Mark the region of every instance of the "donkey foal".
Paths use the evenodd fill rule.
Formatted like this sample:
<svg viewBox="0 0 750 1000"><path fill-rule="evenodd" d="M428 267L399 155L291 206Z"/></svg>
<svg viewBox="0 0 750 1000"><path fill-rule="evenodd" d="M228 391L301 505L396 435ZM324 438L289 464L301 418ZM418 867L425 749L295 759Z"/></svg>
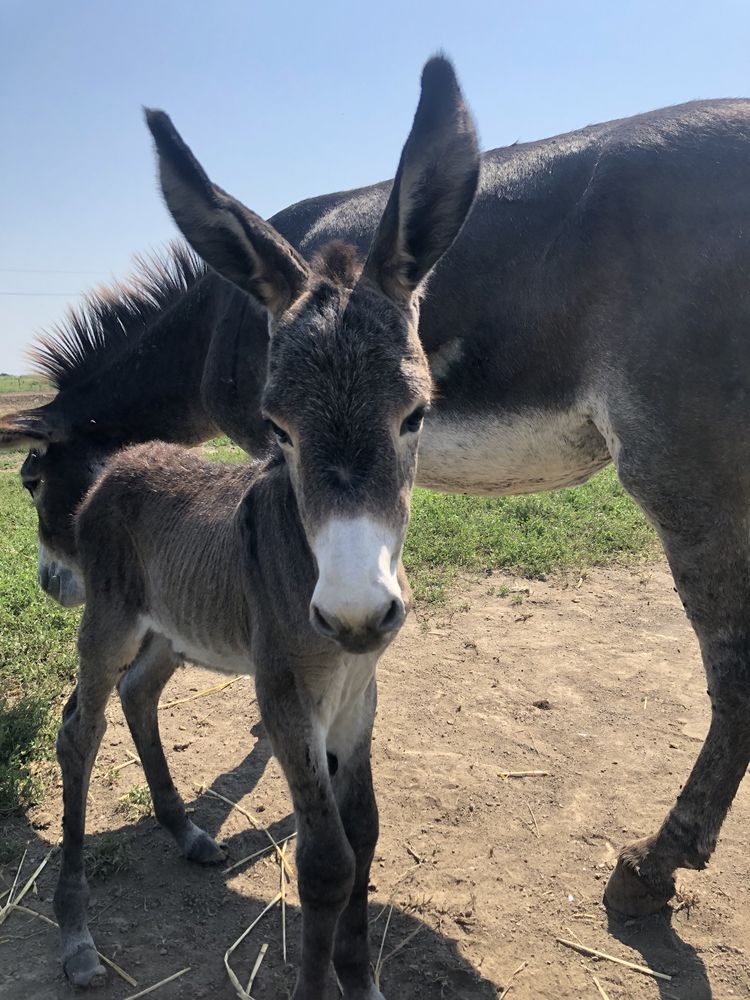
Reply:
<svg viewBox="0 0 750 1000"><path fill-rule="evenodd" d="M379 997L369 978L366 916L369 869L379 829L370 771L370 741L376 699L375 666L403 619L406 584L400 567L382 619L350 641L364 651L350 653L342 644L317 634L309 624L309 606L316 575L283 459L252 467L217 467L176 446L157 444L131 447L115 458L89 495L78 518L78 541L88 598L79 636L80 671L77 687L66 708L57 746L64 786L64 855L55 905L62 931L65 968L73 983L85 985L102 973L86 923L86 888L83 867L84 810L89 778L104 728L104 708L117 681L153 797L157 818L169 829L188 858L206 862L223 858L219 845L189 820L170 776L159 742L156 709L159 693L183 656L221 670L255 672L260 712L292 792L299 835L299 886L304 912L303 941L304 997L322 995L338 918L334 961L347 997ZM328 754L339 764L329 771Z"/></svg>
<svg viewBox="0 0 750 1000"><path fill-rule="evenodd" d="M63 775L64 833L61 875L55 898L66 971L76 985L89 985L103 975L86 922L87 887L83 867L85 804L91 771L102 736L106 701L118 681L126 718L142 759L157 815L189 858L208 862L222 857L218 844L191 823L171 780L159 739L156 708L160 691L182 658L231 672L254 672L261 715L290 786L298 829L297 859L303 918L301 965L294 1000L324 1000L332 957L346 1000L383 1000L372 979L368 950L366 886L379 826L369 763L377 660L404 621L409 593L400 562L416 470L417 442L433 385L417 332L420 286L455 237L472 203L478 176L476 136L450 64L438 58L424 68L421 99L385 210L363 268L350 247L334 244L310 265L273 228L212 184L163 112L146 113L159 153L162 187L171 212L190 243L211 267L267 307L271 339L262 408L277 440L269 457L253 467L218 467L170 444L138 445L111 459L79 509L74 543L87 603L79 633L80 679L65 711L57 748Z"/></svg>

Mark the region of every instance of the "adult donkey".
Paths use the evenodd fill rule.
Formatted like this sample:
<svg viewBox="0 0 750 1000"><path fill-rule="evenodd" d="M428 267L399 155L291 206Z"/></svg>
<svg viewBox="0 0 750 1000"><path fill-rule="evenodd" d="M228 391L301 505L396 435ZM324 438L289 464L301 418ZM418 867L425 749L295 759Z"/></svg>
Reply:
<svg viewBox="0 0 750 1000"><path fill-rule="evenodd" d="M80 674L57 737L64 799L62 866L55 901L66 972L74 984L87 987L104 975L86 921L87 890L83 864L83 838L89 778L105 726L104 709L114 685L137 710L128 715L157 811L188 854L210 861L218 846L188 820L161 751L156 722L158 694L182 657L231 672L254 670L261 715L290 786L298 827L297 861L303 917L301 967L294 995L297 1000L324 1000L332 957L346 1000L382 1000L369 963L367 907L369 872L379 827L369 764L377 659L404 621L408 589L400 562L415 475L418 438L433 389L429 368L417 334L420 285L457 234L471 205L479 173L475 131L449 63L433 59L424 69L420 101L390 197L363 268L349 245L332 244L310 265L269 225L211 183L163 111L146 114L159 154L161 182L168 206L193 247L217 270L265 306L271 338L262 407L277 440L267 458L251 467L216 466L170 445L139 445L110 459L76 515L75 544L87 600L79 634Z"/></svg>
<svg viewBox="0 0 750 1000"><path fill-rule="evenodd" d="M425 423L417 482L442 490L501 494L553 488L581 482L612 459L623 483L659 530L682 600L700 641L712 705L710 733L682 793L657 834L624 848L605 897L616 909L635 916L657 910L673 895L676 868L705 866L750 757L750 545L747 535L749 350L743 332L749 326L750 220L750 101L727 100L692 103L483 154L478 196L462 232L434 272L421 312L420 335L440 393ZM266 345L264 314L249 297L217 281L205 293L216 298L216 318L199 393L215 423L252 453L266 445L259 404ZM309 199L278 214L271 222L306 258L331 239L342 238L366 248L388 199L391 183ZM18 431L12 419L4 425L9 439Z"/></svg>

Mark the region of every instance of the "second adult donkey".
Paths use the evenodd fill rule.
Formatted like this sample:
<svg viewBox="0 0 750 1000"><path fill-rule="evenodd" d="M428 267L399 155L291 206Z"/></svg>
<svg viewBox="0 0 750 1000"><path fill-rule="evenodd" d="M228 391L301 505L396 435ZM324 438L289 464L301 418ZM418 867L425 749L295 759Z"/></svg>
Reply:
<svg viewBox="0 0 750 1000"><path fill-rule="evenodd" d="M460 229L474 194L479 170L476 137L451 68L438 59L424 68L422 95L393 190L363 269L352 249L337 243L308 265L270 226L212 184L163 112L147 113L160 158L162 187L169 207L193 247L219 272L242 287L268 309L271 340L262 409L275 429L276 443L266 459L250 467L218 467L169 444L139 445L109 459L77 515L75 543L85 587L86 606L79 631L79 682L64 711L57 748L63 775L64 821L61 875L55 897L66 972L75 985L90 986L104 975L86 922L87 890L82 853L89 778L104 730L106 702L117 683L159 817L189 857L211 861L221 849L189 820L174 786L158 739L156 706L160 690L183 657L226 671L254 671L260 711L292 793L298 832L297 860L303 917L301 967L294 996L299 1000L323 1000L332 957L346 1000L383 1000L373 981L368 952L367 887L379 827L370 771L370 741L376 701L376 661L404 620L409 594L401 563L423 414L431 401L431 375L417 333L419 286Z"/></svg>

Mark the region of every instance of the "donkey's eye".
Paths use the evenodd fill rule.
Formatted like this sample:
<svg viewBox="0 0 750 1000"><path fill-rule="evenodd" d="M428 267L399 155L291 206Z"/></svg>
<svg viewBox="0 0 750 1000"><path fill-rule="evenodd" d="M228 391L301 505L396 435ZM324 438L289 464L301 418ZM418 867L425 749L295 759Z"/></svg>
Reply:
<svg viewBox="0 0 750 1000"><path fill-rule="evenodd" d="M403 421L400 432L402 436L411 433L416 433L421 429L426 411L426 407L422 405L418 407Z"/></svg>
<svg viewBox="0 0 750 1000"><path fill-rule="evenodd" d="M290 437L286 431L274 422L272 420L268 420L268 424L280 445L292 446L292 442Z"/></svg>

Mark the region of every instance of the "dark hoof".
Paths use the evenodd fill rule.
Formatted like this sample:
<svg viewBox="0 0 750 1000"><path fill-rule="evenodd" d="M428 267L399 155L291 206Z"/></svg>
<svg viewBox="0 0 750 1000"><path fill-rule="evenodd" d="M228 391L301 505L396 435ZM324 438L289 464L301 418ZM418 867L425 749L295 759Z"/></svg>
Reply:
<svg viewBox="0 0 750 1000"><path fill-rule="evenodd" d="M617 864L608 881L604 896L605 905L611 910L629 917L641 917L654 914L665 907L675 892L674 878L670 875L656 880L649 878L649 885L644 879L641 867L652 845L652 839L648 838L628 846L621 851Z"/></svg>
<svg viewBox="0 0 750 1000"><path fill-rule="evenodd" d="M96 950L89 946L83 946L77 951L64 961L64 970L68 979L73 986L80 988L95 988L103 986L106 980L106 972L98 957Z"/></svg>
<svg viewBox="0 0 750 1000"><path fill-rule="evenodd" d="M216 865L224 863L227 858L227 852L224 846L219 844L204 831L194 826L190 834L190 838L184 852L187 859L192 862L204 865Z"/></svg>

